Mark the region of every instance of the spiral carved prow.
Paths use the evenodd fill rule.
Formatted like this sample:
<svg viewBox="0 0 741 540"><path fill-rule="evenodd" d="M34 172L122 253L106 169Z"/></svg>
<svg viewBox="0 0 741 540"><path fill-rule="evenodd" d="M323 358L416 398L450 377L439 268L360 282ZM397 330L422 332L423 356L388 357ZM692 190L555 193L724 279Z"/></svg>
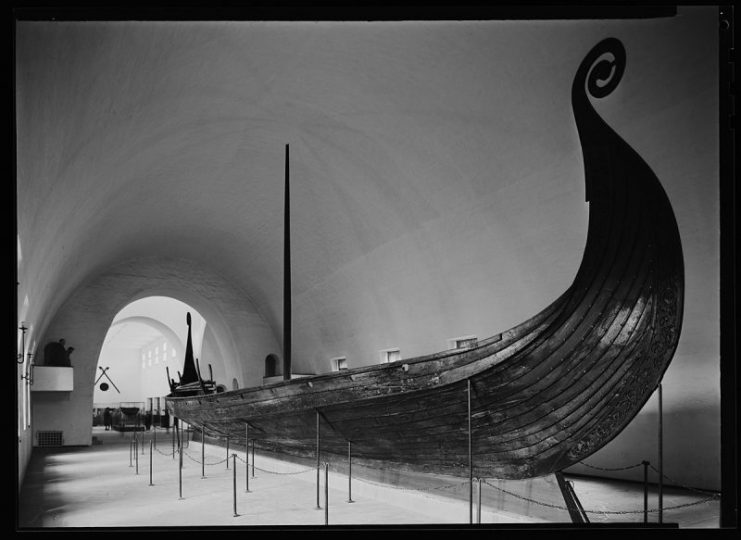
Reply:
<svg viewBox="0 0 741 540"><path fill-rule="evenodd" d="M621 42L615 38L606 38L593 47L580 64L572 86L572 106L582 148L584 160L586 187L586 201L592 202L598 190L606 190L606 183L598 179L604 172L599 170L610 160L608 148L613 148L623 142L595 111L586 92L594 98L602 98L612 93L621 80L626 64L626 52Z"/></svg>
<svg viewBox="0 0 741 540"><path fill-rule="evenodd" d="M574 80L573 89L573 99L577 98L579 94L584 95L585 87L594 98L601 98L607 96L617 87L623 75L626 63L626 55L625 48L617 38L606 38L593 47L581 63Z"/></svg>

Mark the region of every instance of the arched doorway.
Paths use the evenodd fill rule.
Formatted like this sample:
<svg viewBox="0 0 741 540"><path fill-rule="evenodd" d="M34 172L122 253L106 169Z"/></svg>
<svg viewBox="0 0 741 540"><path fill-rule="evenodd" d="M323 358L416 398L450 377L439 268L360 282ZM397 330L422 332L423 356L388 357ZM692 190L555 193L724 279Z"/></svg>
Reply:
<svg viewBox="0 0 741 540"><path fill-rule="evenodd" d="M149 425L151 421L160 425L169 423L166 413L164 398L170 391L168 378L177 380L182 371L187 333L186 313L190 313L192 321L191 332L194 356L199 357L203 348L206 320L191 306L173 298L160 296L151 296L131 302L116 314L103 342L95 374L96 378L93 399L93 430L105 428L105 409L112 410L112 429L127 430L138 424Z"/></svg>
<svg viewBox="0 0 741 540"><path fill-rule="evenodd" d="M265 378L277 376L278 374L278 357L274 354L270 353L265 359Z"/></svg>

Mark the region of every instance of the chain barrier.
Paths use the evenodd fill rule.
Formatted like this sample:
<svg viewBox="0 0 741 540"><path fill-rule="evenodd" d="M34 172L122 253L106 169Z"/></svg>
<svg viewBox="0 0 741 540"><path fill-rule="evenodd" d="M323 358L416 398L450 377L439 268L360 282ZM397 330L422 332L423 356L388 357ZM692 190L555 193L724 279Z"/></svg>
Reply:
<svg viewBox="0 0 741 540"><path fill-rule="evenodd" d="M260 468L261 467L254 466L255 470L270 474L279 475L294 475L303 474L309 471L313 471L316 469L315 465L299 471L283 472L273 471ZM237 459L249 466L252 467L249 462L237 454Z"/></svg>
<svg viewBox="0 0 741 540"><path fill-rule="evenodd" d="M280 472L267 470L254 466L255 470L271 474L278 475L294 475L303 474L310 471L315 471L317 467L313 466L299 471L287 472Z"/></svg>
<svg viewBox="0 0 741 540"><path fill-rule="evenodd" d="M667 476L668 475L663 474L662 477L670 482L674 486L679 487L683 489L705 495L709 495L709 499L720 499L720 494L718 493L707 490L702 490L683 485L679 483ZM649 464L649 467L653 470L658 474L660 473L656 468Z"/></svg>
<svg viewBox="0 0 741 540"><path fill-rule="evenodd" d="M683 489L708 496L700 500L662 508L664 510L673 510L702 504L720 499L720 494L685 486L676 482L666 475L661 475L674 485ZM403 491L430 492L462 487L468 485L468 481L425 488L408 488L377 482L364 478L356 478L354 480L378 486ZM566 507L543 502L520 495L490 483L487 479L482 479L485 484L503 493L524 501L541 506L560 510L569 511ZM298 471L284 472L273 471L250 465L249 461L236 454L237 459L249 466L253 466L255 470L265 473L277 475L297 475L317 470L314 465ZM616 515L643 514L644 510L611 511L607 510L584 510L587 514ZM592 469L607 471L621 471L641 467L643 463L623 467L609 468L595 466L582 462L578 463ZM228 457L212 463L206 462L205 465L211 466L218 465L227 461ZM183 450L183 454L196 463L201 464L199 460L193 457L187 452ZM159 454L169 457L173 454L156 449ZM660 512L658 508L647 509L648 514ZM653 465L649 464L650 468L659 475L659 472ZM176 448L175 453L181 452Z"/></svg>
<svg viewBox="0 0 741 540"><path fill-rule="evenodd" d="M583 465L589 468L598 470L607 471L620 471L627 470L643 466L643 463L640 463L633 465L623 467L613 468L608 468L600 467L588 464L583 462L579 462L579 464Z"/></svg>
<svg viewBox="0 0 741 540"><path fill-rule="evenodd" d="M659 470L651 464L649 462L648 465L655 473L671 483L674 486L682 488L682 489L704 495L708 495L710 499L720 499L720 494L707 490L702 490L684 485L672 479L665 474L660 474ZM614 468L606 468L590 465L583 462L579 462L580 464L593 469L605 471L621 471L641 467L643 463L622 467Z"/></svg>
<svg viewBox="0 0 741 540"><path fill-rule="evenodd" d="M228 459L228 457L219 461L211 463L207 462L205 462L206 467L207 466L211 466L220 464L226 462ZM187 452L183 451L184 455L193 461L199 464L203 463L197 459L193 457Z"/></svg>
<svg viewBox="0 0 741 540"><path fill-rule="evenodd" d="M453 488L458 488L465 485L468 485L468 481L464 481L459 483L442 485L443 486L437 486L426 488L409 488L376 482L365 478L353 478L353 480L374 485L381 487L394 489L400 491L409 491L426 492L442 490Z"/></svg>
<svg viewBox="0 0 741 540"><path fill-rule="evenodd" d="M557 509L567 511L569 509L563 506L546 503L525 497L509 491L503 488L494 485L484 479L485 484L513 497L538 505ZM644 510L609 511L607 510L589 510L585 509L584 512L593 514L612 515L643 514ZM706 503L715 499L715 497L709 497L701 500L668 507L663 507L663 511L688 507ZM656 513L660 510L657 508L647 509L647 513Z"/></svg>
<svg viewBox="0 0 741 540"><path fill-rule="evenodd" d="M494 485L485 479L483 479L483 483L497 490L506 494L525 501L542 506L562 510L567 510L567 508L557 505L546 503L525 497L509 491L503 488Z"/></svg>

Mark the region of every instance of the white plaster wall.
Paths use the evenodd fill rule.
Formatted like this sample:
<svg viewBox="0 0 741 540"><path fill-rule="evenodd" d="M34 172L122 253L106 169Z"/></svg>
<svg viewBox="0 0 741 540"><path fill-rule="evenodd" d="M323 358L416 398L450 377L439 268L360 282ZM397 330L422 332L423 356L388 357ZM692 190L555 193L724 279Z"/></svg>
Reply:
<svg viewBox="0 0 741 540"><path fill-rule="evenodd" d="M21 366L17 366L17 389L18 403L17 426L17 449L16 454L18 477L18 493L20 490L27 466L31 456L33 445L33 434L32 430L24 421L22 409L23 389L25 382L20 379L22 372Z"/></svg>
<svg viewBox="0 0 741 540"><path fill-rule="evenodd" d="M120 394L106 377L102 377L94 389L93 399L95 404L109 401L128 402L143 401L147 394L142 389L142 373L141 362L137 350L107 347L104 342L100 357L100 366L109 368L106 373L118 388ZM104 392L99 388L102 382L108 383L109 389ZM94 373L94 380L100 376L101 371L97 369Z"/></svg>
<svg viewBox="0 0 741 540"><path fill-rule="evenodd" d="M623 40L628 54L625 76L614 94L596 104L597 110L654 169L675 207L685 253L686 275L685 323L676 356L665 378L665 473L697 487L718 488L719 433L717 107L717 9L681 8L675 18L631 21L465 22L374 24L104 23L25 23L18 25L17 61L19 317L29 320L36 335L102 336L117 306L147 294L168 292L192 305L219 306L204 314L226 363L244 385L259 384L265 354L279 351L282 332L282 212L283 144L291 143L294 324L294 372L329 372L329 358L346 355L350 366L376 363L379 349L399 347L404 357L441 350L451 337L473 334L483 337L502 331L538 312L570 284L580 261L586 230L581 154L570 108L571 83L578 63L595 43L610 35ZM653 399L625 433L593 458L596 465L619 467L655 454L655 405ZM205 269L221 276L236 291L233 297L213 293L211 278L193 277ZM187 266L159 265L158 257L187 260ZM102 288L90 281L114 267ZM125 262L147 256L154 262L142 267ZM616 474L639 479L639 470Z"/></svg>
<svg viewBox="0 0 741 540"><path fill-rule="evenodd" d="M74 343L73 366L75 370L75 390L64 395L34 396L34 429L64 430L66 445L89 445L91 441L91 414L93 403L93 382L96 376L99 353L109 326L118 312L129 303L143 297L155 295L171 296L193 306L208 320L214 337L224 351L232 373L240 373L242 378L251 385L260 385L262 374L262 357L277 348L271 332L259 315L250 306L249 300L220 277L201 268L196 269L189 261L156 258L130 261L98 276L73 294L54 319L43 342L62 336L70 343ZM138 379L138 373L134 369L131 374ZM131 362L138 362L137 358L132 356Z"/></svg>

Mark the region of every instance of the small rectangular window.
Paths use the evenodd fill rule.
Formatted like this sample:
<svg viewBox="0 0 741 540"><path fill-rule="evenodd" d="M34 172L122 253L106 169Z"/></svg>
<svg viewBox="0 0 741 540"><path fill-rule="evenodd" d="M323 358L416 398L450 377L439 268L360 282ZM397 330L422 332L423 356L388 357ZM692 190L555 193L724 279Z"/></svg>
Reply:
<svg viewBox="0 0 741 540"><path fill-rule="evenodd" d="M339 357L331 360L332 362L332 370L335 371L339 371L343 370L348 369L346 357Z"/></svg>
<svg viewBox="0 0 741 540"><path fill-rule="evenodd" d="M381 363L388 363L397 361L401 360L400 350L398 348L394 349L387 349L381 351Z"/></svg>
<svg viewBox="0 0 741 540"><path fill-rule="evenodd" d="M458 349L464 349L473 348L477 346L478 341L476 336L466 336L462 337L456 338L449 340L451 348Z"/></svg>

